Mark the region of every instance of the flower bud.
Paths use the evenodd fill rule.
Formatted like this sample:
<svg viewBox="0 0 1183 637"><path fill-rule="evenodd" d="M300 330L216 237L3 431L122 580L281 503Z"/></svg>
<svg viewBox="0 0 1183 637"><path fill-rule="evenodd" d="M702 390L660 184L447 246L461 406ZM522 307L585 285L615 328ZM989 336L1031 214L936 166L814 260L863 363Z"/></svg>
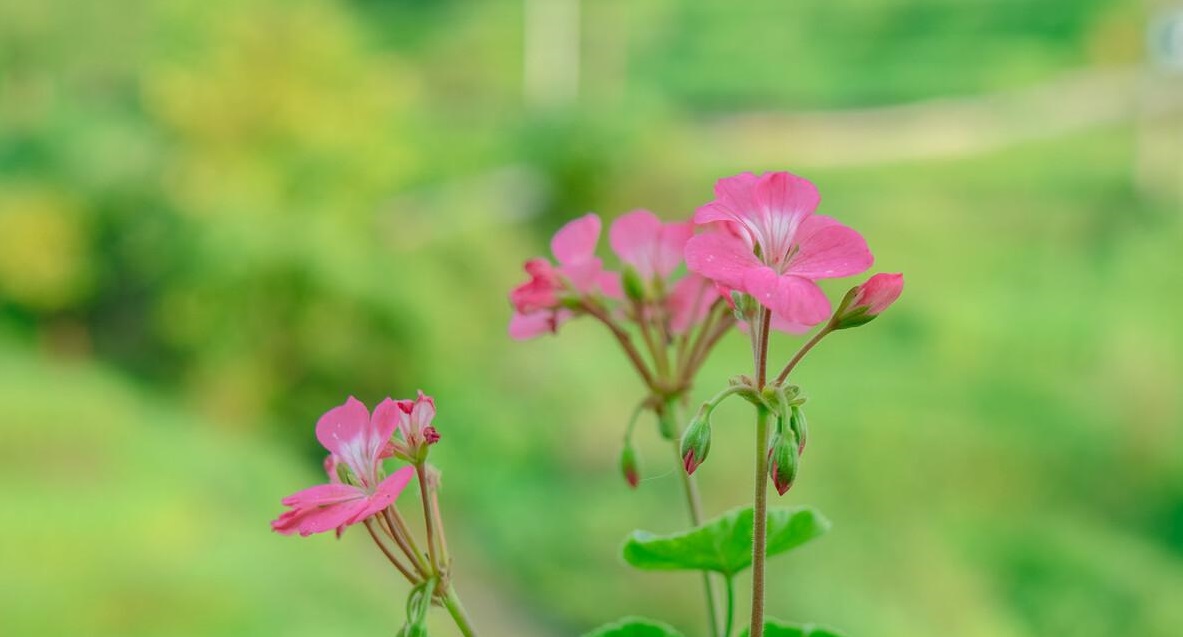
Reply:
<svg viewBox="0 0 1183 637"><path fill-rule="evenodd" d="M795 479L798 469L798 445L795 435L790 430L775 435L770 446L768 454L770 477L778 493L783 496L791 487Z"/></svg>
<svg viewBox="0 0 1183 637"><path fill-rule="evenodd" d="M637 454L631 442L626 441L622 449L620 457L620 466L622 473L630 487L634 489L639 485L639 467Z"/></svg>
<svg viewBox="0 0 1183 637"><path fill-rule="evenodd" d="M688 474L692 474L706 458L710 449L711 439L710 411L705 404L699 411L688 427L682 439L681 452L684 468Z"/></svg>
<svg viewBox="0 0 1183 637"><path fill-rule="evenodd" d="M646 290L645 285L640 275L634 267L628 266L623 270L622 281L622 287L627 298L633 301L641 301L645 299L646 295Z"/></svg>
<svg viewBox="0 0 1183 637"><path fill-rule="evenodd" d="M790 418L789 422L791 430L795 436L798 442L798 455L802 455L806 445L808 434L808 428L806 419L802 410L796 405L790 406Z"/></svg>
<svg viewBox="0 0 1183 637"><path fill-rule="evenodd" d="M423 429L422 434L427 445L432 445L438 443L441 437L437 429L433 426L428 426Z"/></svg>
<svg viewBox="0 0 1183 637"><path fill-rule="evenodd" d="M880 273L873 276L862 284L848 291L831 321L833 329L846 329L860 326L871 321L896 301L901 294L904 283L903 274Z"/></svg>

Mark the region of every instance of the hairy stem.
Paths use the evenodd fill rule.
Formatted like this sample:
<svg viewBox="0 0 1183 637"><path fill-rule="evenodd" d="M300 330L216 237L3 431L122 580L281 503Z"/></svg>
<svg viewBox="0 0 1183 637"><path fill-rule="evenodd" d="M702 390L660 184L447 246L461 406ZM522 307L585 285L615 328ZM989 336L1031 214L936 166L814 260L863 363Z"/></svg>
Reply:
<svg viewBox="0 0 1183 637"><path fill-rule="evenodd" d="M683 488L686 498L692 526L697 527L702 524L702 506L695 479L685 471L682 465L679 439L674 439L673 444L675 463L675 473L681 476ZM711 573L707 571L702 571L703 582L707 605L708 617L711 635L719 637L718 620L718 594Z"/></svg>
<svg viewBox="0 0 1183 637"><path fill-rule="evenodd" d="M450 614L464 637L475 637L476 633L472 626L472 622L462 604L460 599L453 586L449 585L442 600L443 604Z"/></svg>
<svg viewBox="0 0 1183 637"><path fill-rule="evenodd" d="M415 465L420 491L420 496L426 533L426 539L430 563L434 572L439 573L442 568L436 552L436 541L435 518L431 510L431 501L427 479L426 463L418 461Z"/></svg>
<svg viewBox="0 0 1183 637"><path fill-rule="evenodd" d="M800 348L789 361L779 374L776 380L777 384L785 382L792 371L812 348L816 346L822 339L832 331L830 325L826 325Z"/></svg>
<svg viewBox="0 0 1183 637"><path fill-rule="evenodd" d="M750 637L763 637L764 629L765 566L766 554L767 503L769 410L762 406L758 406L756 419L755 470L755 484L753 522L752 591ZM762 314L757 334L752 334L755 345L757 388L762 391L766 385L767 367L767 355L771 316L771 310L765 309Z"/></svg>
<svg viewBox="0 0 1183 637"><path fill-rule="evenodd" d="M374 523L372 519L365 519L364 524L373 540L387 558L412 585L418 582L418 578L412 574L410 570L405 566L401 562L380 538L374 528Z"/></svg>

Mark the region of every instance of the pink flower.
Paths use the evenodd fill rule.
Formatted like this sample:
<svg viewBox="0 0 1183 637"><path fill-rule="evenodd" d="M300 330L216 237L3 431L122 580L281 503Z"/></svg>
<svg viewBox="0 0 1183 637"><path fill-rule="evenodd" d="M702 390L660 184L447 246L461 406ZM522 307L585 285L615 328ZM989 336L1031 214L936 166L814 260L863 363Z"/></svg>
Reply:
<svg viewBox="0 0 1183 637"><path fill-rule="evenodd" d="M596 214L589 214L568 223L556 233L551 242L551 250L558 263L557 267L545 259L537 258L526 261L525 268L531 279L510 292L510 299L515 311L508 330L512 338L524 340L549 332L556 332L559 326L574 315L560 306L562 298L567 295L578 297L616 289L620 286L614 275L603 271L602 261L594 255L601 231L601 221Z"/></svg>
<svg viewBox="0 0 1183 637"><path fill-rule="evenodd" d="M693 222L663 223L656 215L646 210L635 210L616 219L611 226L609 237L611 248L623 262L634 268L645 282L668 278L681 263L685 245L694 234Z"/></svg>
<svg viewBox="0 0 1183 637"><path fill-rule="evenodd" d="M392 442L393 453L416 463L425 459L427 447L439 441L440 435L432 425L436 412L434 400L419 390L416 400L400 400L396 402L399 411L398 430L402 438L401 442Z"/></svg>
<svg viewBox="0 0 1183 637"><path fill-rule="evenodd" d="M685 334L704 320L720 296L719 288L709 280L692 273L677 281L665 302L668 316L670 332L675 335Z"/></svg>
<svg viewBox="0 0 1183 637"><path fill-rule="evenodd" d="M298 533L304 536L336 529L339 533L346 527L361 522L389 506L407 485L414 474L414 467L405 467L384 478L382 474L382 459L388 456L388 443L399 421L399 409L396 403L388 398L376 407L372 417L364 404L351 396L344 404L329 410L318 421L316 431L318 440L331 454L325 465L331 482L305 489L283 499L282 503L290 508L272 522L272 529L283 534Z"/></svg>
<svg viewBox="0 0 1183 637"><path fill-rule="evenodd" d="M843 300L834 319L835 330L859 326L872 320L894 303L902 292L904 281L903 275L899 273L878 273L860 285L851 289Z"/></svg>
<svg viewBox="0 0 1183 637"><path fill-rule="evenodd" d="M795 330L822 322L830 315L830 304L814 280L847 276L865 271L874 260L861 235L831 218L814 214L820 198L814 184L784 171L759 175L746 173L719 180L715 186L716 199L695 211L694 222L700 225L714 224L715 231L697 235L688 242L685 253L689 269L726 287L749 294L774 312L778 329Z"/></svg>

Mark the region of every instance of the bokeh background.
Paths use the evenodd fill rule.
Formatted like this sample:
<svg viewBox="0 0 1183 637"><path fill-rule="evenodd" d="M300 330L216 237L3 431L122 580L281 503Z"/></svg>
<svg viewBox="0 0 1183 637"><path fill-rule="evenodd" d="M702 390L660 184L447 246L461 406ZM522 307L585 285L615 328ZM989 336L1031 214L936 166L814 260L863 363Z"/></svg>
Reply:
<svg viewBox="0 0 1183 637"><path fill-rule="evenodd" d="M685 526L668 451L648 422L640 433L646 481L633 493L615 468L620 436L639 391L623 358L596 324L572 323L559 338L514 344L505 336L506 292L560 224L591 209L610 219L637 206L679 219L710 198L713 179L744 170L792 169L820 185L824 210L864 232L883 270L907 272L904 300L872 326L826 341L796 376L808 394L813 433L799 483L781 503L816 505L835 521L828 537L771 564L769 608L779 618L824 622L857 637L1177 636L1183 621L1183 231L1183 22L1172 3L1101 0L696 0L167 0L2 0L0 11L0 624L5 635L387 635L400 624L405 589L360 533L300 540L268 531L281 497L321 478L313 427L318 414L353 393L367 402L424 388L438 398L446 513L462 592L485 635L571 636L618 615L643 612L698 634L702 614L696 577L628 572L617 552L630 528L671 531ZM751 425L741 406L720 410L712 459L699 472L712 514L746 501ZM750 365L743 338L726 340L701 378L700 397ZM774 360L786 358L797 344L788 336L773 340ZM453 634L441 613L432 634Z"/></svg>

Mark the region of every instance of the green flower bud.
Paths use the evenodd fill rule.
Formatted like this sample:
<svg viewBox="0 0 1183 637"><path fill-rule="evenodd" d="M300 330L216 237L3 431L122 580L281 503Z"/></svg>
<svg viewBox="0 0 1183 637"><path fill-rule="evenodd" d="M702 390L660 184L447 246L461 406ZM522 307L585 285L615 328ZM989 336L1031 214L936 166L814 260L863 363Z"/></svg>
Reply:
<svg viewBox="0 0 1183 637"><path fill-rule="evenodd" d="M790 406L790 417L789 422L791 430L797 439L798 443L798 455L802 455L806 445L808 434L808 427L806 419L802 409L796 405Z"/></svg>
<svg viewBox="0 0 1183 637"><path fill-rule="evenodd" d="M620 466L622 473L630 487L635 489L638 485L639 481L639 466L637 453L631 443L626 441L622 449L620 457Z"/></svg>
<svg viewBox="0 0 1183 637"><path fill-rule="evenodd" d="M783 433L779 433L774 436L768 452L770 477L778 493L783 496L791 487L796 477L799 465L798 458L798 444L795 435L791 430Z"/></svg>
<svg viewBox="0 0 1183 637"><path fill-rule="evenodd" d="M706 458L710 450L711 440L710 410L706 404L699 411L688 427L682 439L681 452L684 468L688 474L692 474Z"/></svg>

